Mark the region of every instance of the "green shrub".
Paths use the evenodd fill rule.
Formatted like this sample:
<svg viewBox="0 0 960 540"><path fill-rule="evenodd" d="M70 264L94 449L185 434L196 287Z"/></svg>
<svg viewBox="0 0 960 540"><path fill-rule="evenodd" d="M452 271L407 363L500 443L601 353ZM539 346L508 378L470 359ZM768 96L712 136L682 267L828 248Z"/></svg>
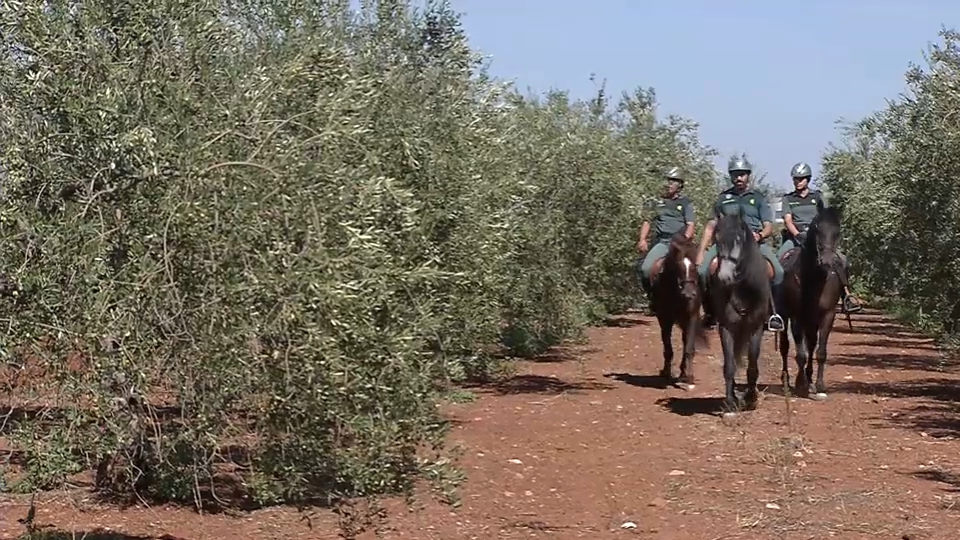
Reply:
<svg viewBox="0 0 960 540"><path fill-rule="evenodd" d="M912 67L907 74L907 93L888 107L846 128L844 146L832 148L824 157L823 180L831 190L831 203L843 209L844 243L852 262L858 284L865 292L891 300L907 311L919 311L938 332L953 332L960 315L960 245L956 242L960 229L955 217L960 206L960 185L956 172L960 163L960 121L954 112L960 103L960 52L957 48L959 35L952 31L943 31L943 44L931 47L929 68Z"/></svg>
<svg viewBox="0 0 960 540"><path fill-rule="evenodd" d="M440 445L444 426L435 408L439 393L450 383L490 373L498 344L514 355L532 355L579 333L584 326L636 302L633 274L638 208L661 187L661 171L678 163L689 173L688 190L702 215L715 192L711 154L696 138L696 125L682 119L657 120L653 90L640 90L612 105L602 92L591 102L572 101L562 92L527 98L487 75L447 5L432 3L421 13L398 1L369 2L357 13L342 3L153 0L127 3L98 1L11 4L0 15L0 30L9 52L0 64L0 131L6 180L0 216L0 256L18 295L4 297L8 316L3 346L11 361L40 364L47 375L7 394L43 407L46 413L17 425L16 439L31 457L23 487L51 487L77 471L96 467L101 488L196 501L219 475L234 474L260 503L367 495L406 489L416 476L425 444Z"/></svg>

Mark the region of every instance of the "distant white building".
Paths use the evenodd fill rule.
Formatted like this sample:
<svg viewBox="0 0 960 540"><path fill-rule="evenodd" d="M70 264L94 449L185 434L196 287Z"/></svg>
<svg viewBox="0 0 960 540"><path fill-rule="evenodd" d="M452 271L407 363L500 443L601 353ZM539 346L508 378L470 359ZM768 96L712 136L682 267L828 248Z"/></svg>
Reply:
<svg viewBox="0 0 960 540"><path fill-rule="evenodd" d="M770 205L774 212L775 219L775 223L783 223L782 212L782 199L778 197L775 201L770 202Z"/></svg>

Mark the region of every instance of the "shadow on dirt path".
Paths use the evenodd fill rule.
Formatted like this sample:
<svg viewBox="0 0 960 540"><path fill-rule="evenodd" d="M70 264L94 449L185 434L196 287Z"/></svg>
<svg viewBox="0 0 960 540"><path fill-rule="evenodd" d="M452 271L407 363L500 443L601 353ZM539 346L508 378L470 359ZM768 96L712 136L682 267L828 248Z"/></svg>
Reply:
<svg viewBox="0 0 960 540"><path fill-rule="evenodd" d="M721 419L722 379L716 334L711 335L711 347L698 352L695 362L696 388L688 392L666 383L658 375L662 356L655 319L644 317L648 324L613 325L591 330L589 347L600 350L586 355L580 366L521 363L521 374L552 377L571 385L602 379L611 387L557 393L549 400L534 401L518 396L485 397L473 403L448 407L453 415L474 418L451 436L464 447L468 481L463 487L463 506L453 514L430 504L420 514L390 519L396 538L526 538L540 530L551 538L602 538L638 533L643 538L685 539L748 538L950 538L960 513L950 505L960 500L955 474L960 475L959 412L952 409L960 387L955 364L939 352L931 340L914 334L877 311L852 316L853 332L839 316L832 336L826 372L828 398L823 402L785 397L779 380L780 360L770 335L764 339L760 407L731 421ZM791 383L797 366L790 357Z"/></svg>

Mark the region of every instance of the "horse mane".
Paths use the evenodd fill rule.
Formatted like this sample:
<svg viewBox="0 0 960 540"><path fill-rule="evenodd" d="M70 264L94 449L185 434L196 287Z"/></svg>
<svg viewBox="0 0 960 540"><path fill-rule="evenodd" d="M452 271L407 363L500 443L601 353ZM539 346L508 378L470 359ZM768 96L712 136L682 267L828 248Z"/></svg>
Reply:
<svg viewBox="0 0 960 540"><path fill-rule="evenodd" d="M832 207L826 207L819 212L812 222L808 230L804 243L804 250L811 256L815 255L817 251L817 239L831 233L839 237L841 229L841 222L838 210Z"/></svg>
<svg viewBox="0 0 960 540"><path fill-rule="evenodd" d="M833 232L838 232L841 227L841 222L839 213L834 207L826 207L819 212L811 224L811 229L816 230L818 235L821 229Z"/></svg>
<svg viewBox="0 0 960 540"><path fill-rule="evenodd" d="M819 222L828 223L839 228L841 224L841 217L839 211L836 207L825 207L816 215L815 221Z"/></svg>

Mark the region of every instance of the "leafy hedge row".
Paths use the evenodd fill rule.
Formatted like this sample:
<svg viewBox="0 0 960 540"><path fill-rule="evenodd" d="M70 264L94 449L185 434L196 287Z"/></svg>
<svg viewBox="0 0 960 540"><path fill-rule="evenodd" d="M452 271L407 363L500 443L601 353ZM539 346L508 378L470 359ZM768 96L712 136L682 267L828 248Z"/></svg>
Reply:
<svg viewBox="0 0 960 540"><path fill-rule="evenodd" d="M366 2L358 13L342 2L143 0L123 3L93 0L81 3L13 2L0 13L5 52L0 61L0 133L6 178L0 216L0 259L18 294L4 297L3 346L10 364L39 364L47 374L5 389L21 403L42 406L43 415L22 417L13 435L29 457L23 487L50 488L78 471L96 469L100 487L174 499L198 500L220 474L234 474L260 503L370 494L403 489L423 466L423 443L439 443L443 430L435 405L444 384L487 375L499 343L516 355L531 355L574 335L603 314L631 304L637 295L633 279L638 208L660 188L662 170L679 163L689 174L687 192L705 209L716 186L710 152L697 141L695 124L680 118L657 119L653 90L638 90L614 103L602 92L586 103L555 91L540 99L524 97L488 76L467 42L455 13L439 2L418 13L401 1Z"/></svg>
<svg viewBox="0 0 960 540"><path fill-rule="evenodd" d="M942 31L942 43L930 47L928 69L914 66L906 73L907 91L886 108L848 127L844 146L834 148L824 156L823 182L831 189L831 203L843 209L844 239L860 287L869 293L891 300L909 312L922 316L922 322L945 334L954 334L960 315L960 225L956 218L960 209L960 117L956 114L960 101L960 35L953 31Z"/></svg>

